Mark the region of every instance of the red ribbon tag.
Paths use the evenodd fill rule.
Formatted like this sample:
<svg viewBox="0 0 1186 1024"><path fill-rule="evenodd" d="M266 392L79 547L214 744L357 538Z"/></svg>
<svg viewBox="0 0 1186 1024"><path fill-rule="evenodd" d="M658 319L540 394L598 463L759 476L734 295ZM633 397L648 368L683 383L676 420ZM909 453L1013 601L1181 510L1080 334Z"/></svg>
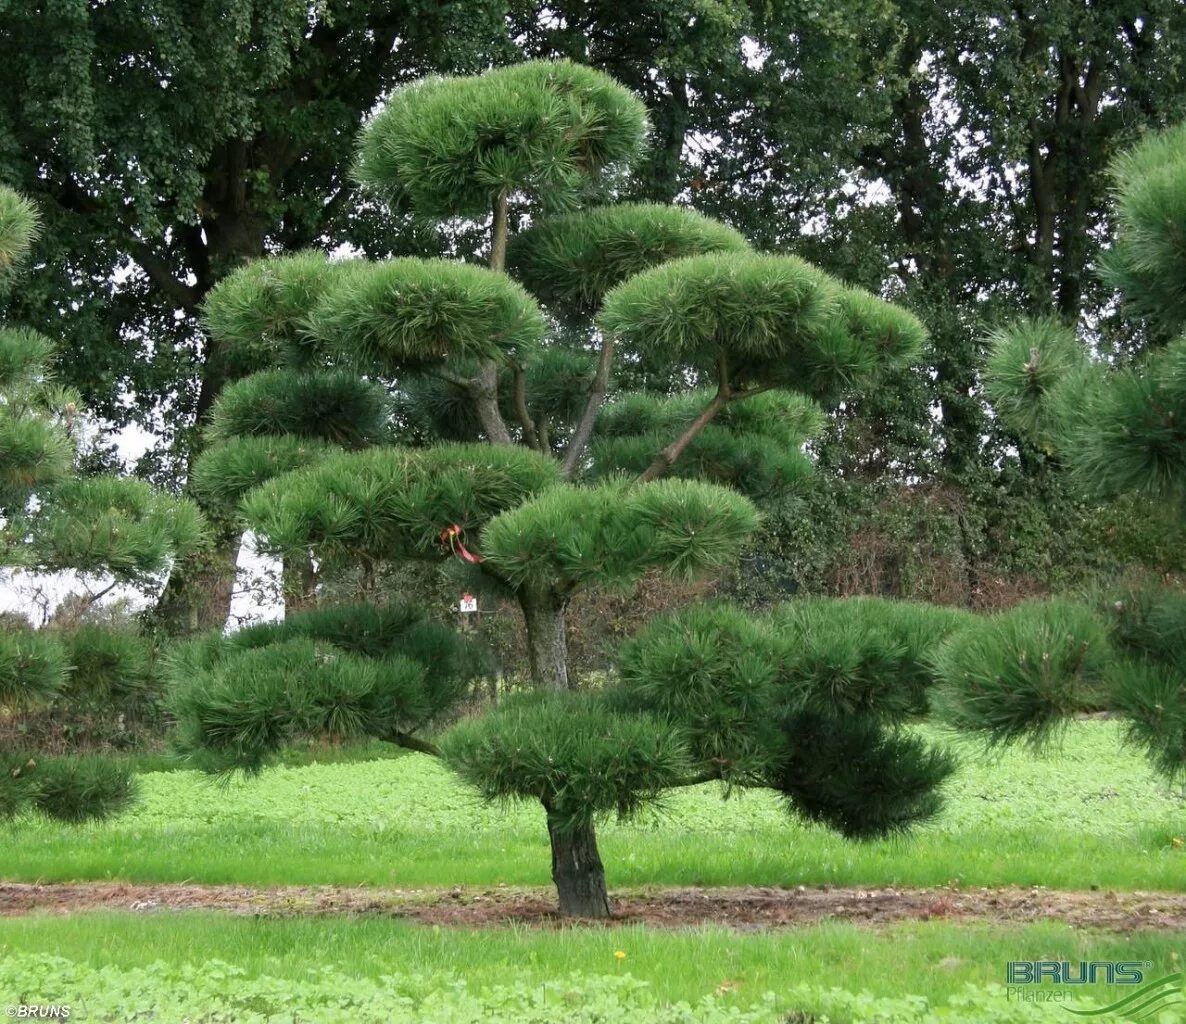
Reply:
<svg viewBox="0 0 1186 1024"><path fill-rule="evenodd" d="M460 537L462 531L460 525L453 524L439 532L439 538L440 542L449 546L452 552L470 564L479 564L484 560L466 548Z"/></svg>

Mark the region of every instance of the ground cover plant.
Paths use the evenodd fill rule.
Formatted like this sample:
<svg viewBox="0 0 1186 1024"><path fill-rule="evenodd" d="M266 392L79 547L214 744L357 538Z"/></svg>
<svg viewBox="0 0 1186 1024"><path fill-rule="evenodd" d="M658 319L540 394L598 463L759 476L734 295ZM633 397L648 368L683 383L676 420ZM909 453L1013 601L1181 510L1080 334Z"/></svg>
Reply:
<svg viewBox="0 0 1186 1024"><path fill-rule="evenodd" d="M837 1024L929 1024L947 1019L995 1024L1018 1021L1067 1019L1065 1010L1009 1001L1001 981L1004 964L1024 952L1076 961L1084 957L1148 961L1170 973L1179 946L1172 935L1149 933L1121 937L1073 930L1062 924L960 926L942 921L872 930L838 922L783 933L749 934L714 927L676 932L630 926L611 929L451 931L382 920L254 920L199 913L120 915L105 913L65 920L47 915L18 919L0 943L0 995L38 993L38 1000L69 1003L85 996L89 1019L112 1020L127 1009L213 1021L221 1013L242 1020L443 1020L553 1021L762 1022L829 1020ZM1095 984L1075 993L1075 1009L1110 1003L1109 987ZM1169 1014L1161 1024L1182 1019Z"/></svg>

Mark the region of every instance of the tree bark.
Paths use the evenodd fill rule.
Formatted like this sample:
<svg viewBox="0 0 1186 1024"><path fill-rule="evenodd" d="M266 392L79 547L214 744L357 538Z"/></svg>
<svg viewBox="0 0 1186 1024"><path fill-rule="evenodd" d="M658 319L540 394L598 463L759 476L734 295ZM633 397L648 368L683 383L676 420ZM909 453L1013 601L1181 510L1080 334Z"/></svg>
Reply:
<svg viewBox="0 0 1186 1024"><path fill-rule="evenodd" d="M308 552L302 556L284 559L282 572L283 586L283 600L286 613L297 611L312 607L316 602L317 572L312 558Z"/></svg>
<svg viewBox="0 0 1186 1024"><path fill-rule="evenodd" d="M562 916L599 919L612 917L606 886L604 871L597 846L595 831L591 824L566 829L558 815L547 809L547 822L552 854L552 876L558 893L559 911Z"/></svg>
<svg viewBox="0 0 1186 1024"><path fill-rule="evenodd" d="M235 536L219 538L212 550L191 557L176 565L156 606L155 615L166 631L175 634L187 634L225 627L229 617L241 538L236 532Z"/></svg>
<svg viewBox="0 0 1186 1024"><path fill-rule="evenodd" d="M530 672L535 687L541 689L564 690L569 688L567 668L566 615L569 597L547 590L525 590L520 592L519 599L525 622Z"/></svg>

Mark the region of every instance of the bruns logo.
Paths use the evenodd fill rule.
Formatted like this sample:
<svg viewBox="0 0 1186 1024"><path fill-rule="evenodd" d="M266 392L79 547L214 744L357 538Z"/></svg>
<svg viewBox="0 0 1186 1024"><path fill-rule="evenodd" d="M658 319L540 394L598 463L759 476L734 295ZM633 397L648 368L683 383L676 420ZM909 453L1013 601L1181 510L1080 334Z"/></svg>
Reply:
<svg viewBox="0 0 1186 1024"><path fill-rule="evenodd" d="M1096 984L1139 985L1144 981L1144 972L1151 967L1150 961L1130 962L1114 962L1108 961L1071 963L1064 961L1016 961L1007 963L1006 984L1011 986L1048 983L1062 985Z"/></svg>
<svg viewBox="0 0 1186 1024"><path fill-rule="evenodd" d="M1115 1013L1130 1021L1145 1021L1166 1009L1180 1007L1183 1002L1183 973L1177 972L1146 983L1145 974L1152 966L1149 961L1082 961L1075 963L1063 961L1014 961L1006 964L1007 999L1027 1003L1068 1003L1076 1000L1081 991L1074 986L1101 984L1137 987L1109 1005L1092 1009L1074 1009L1066 1005L1062 1006L1068 1013L1081 1018L1096 1018Z"/></svg>

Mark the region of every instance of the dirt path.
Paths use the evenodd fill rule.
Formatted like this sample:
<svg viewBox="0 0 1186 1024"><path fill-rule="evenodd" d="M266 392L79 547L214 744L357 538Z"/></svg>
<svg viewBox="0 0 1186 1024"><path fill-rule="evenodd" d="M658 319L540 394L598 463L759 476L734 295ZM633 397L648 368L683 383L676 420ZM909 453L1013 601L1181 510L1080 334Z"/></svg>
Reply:
<svg viewBox="0 0 1186 1024"><path fill-rule="evenodd" d="M1186 892L1072 892L1044 889L930 889L799 887L795 889L757 888L669 888L620 891L615 898L616 923L644 923L672 928L712 924L741 928L785 927L831 919L878 925L897 921L938 919L1005 922L1057 921L1120 931L1186 928ZM383 915L434 924L473 927L517 922L546 927L561 923L553 911L554 899L550 890L517 888L381 889L343 887L298 887L254 888L176 884L73 883L67 884L0 883L0 916L44 912L61 914L101 909L151 913L171 910L208 909L251 915L356 914Z"/></svg>

